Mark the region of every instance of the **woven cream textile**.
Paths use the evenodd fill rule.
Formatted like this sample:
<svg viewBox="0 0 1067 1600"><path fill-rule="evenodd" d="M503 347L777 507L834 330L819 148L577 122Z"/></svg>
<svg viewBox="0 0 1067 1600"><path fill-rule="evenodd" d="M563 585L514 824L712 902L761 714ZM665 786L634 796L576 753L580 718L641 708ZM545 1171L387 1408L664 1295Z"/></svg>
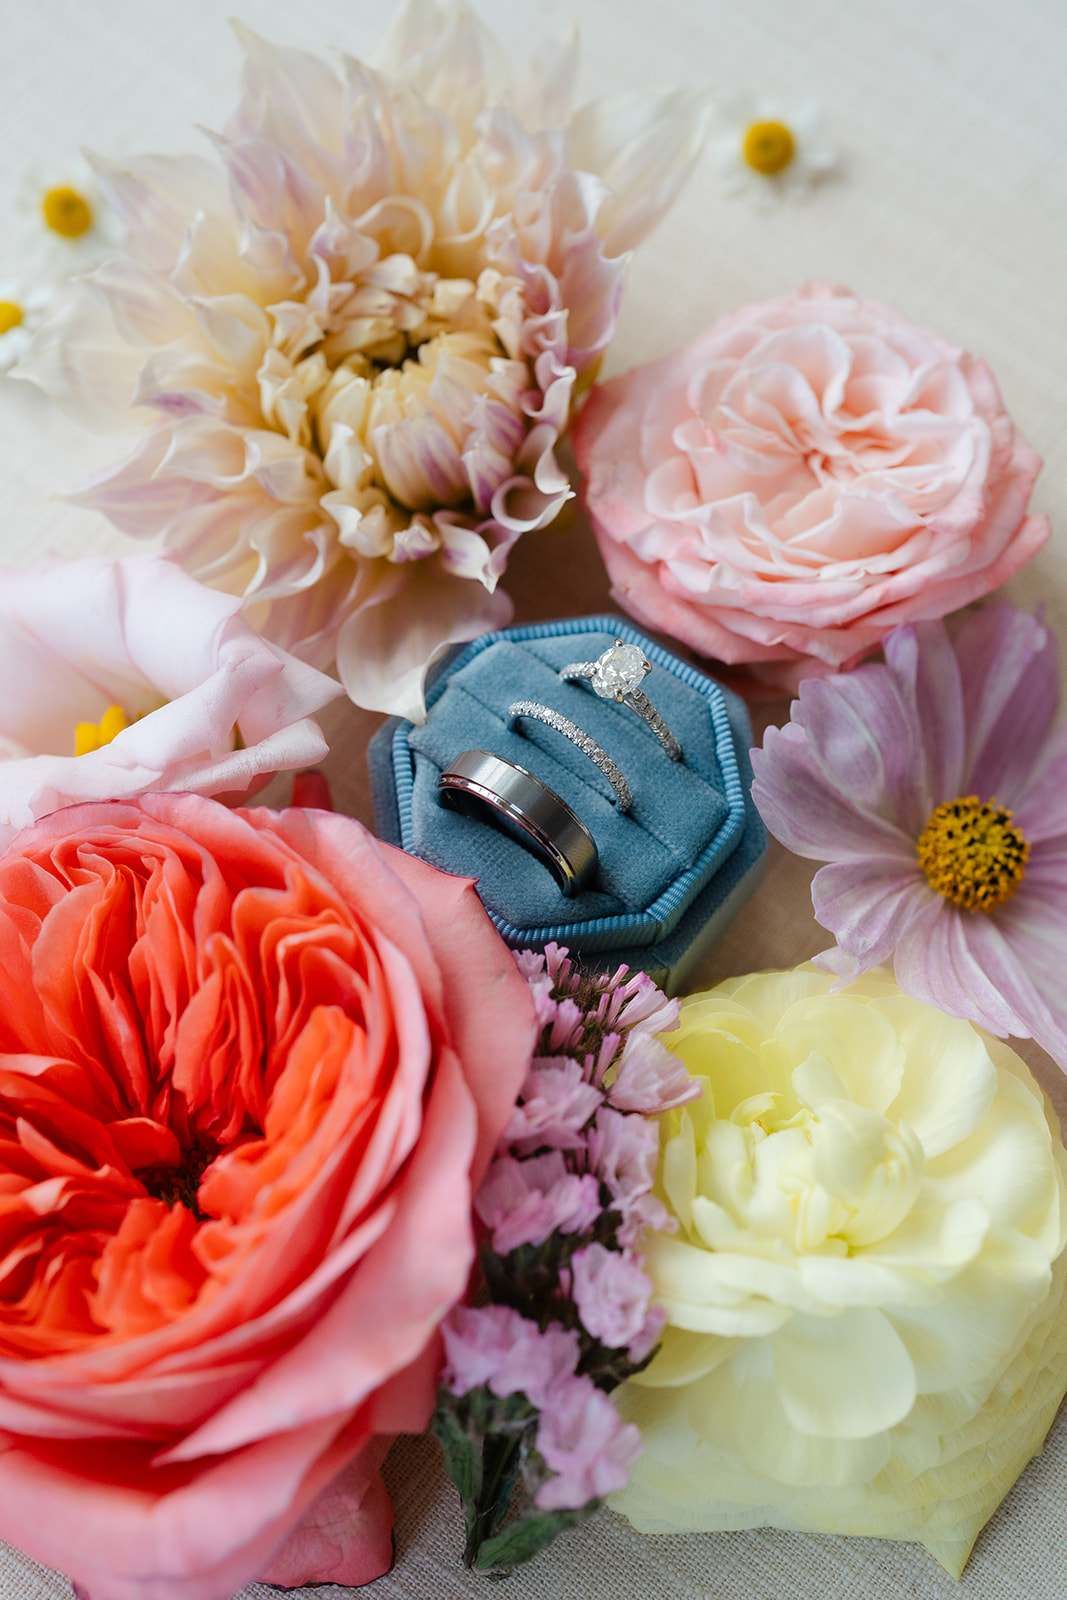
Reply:
<svg viewBox="0 0 1067 1600"><path fill-rule="evenodd" d="M916 320L988 359L1018 424L1047 461L1033 507L1053 516L1054 540L1012 587L1020 603L1040 604L1067 644L1067 5L1061 0L766 0L748 6L716 0L479 0L479 8L516 59L530 36L579 22L583 48L580 99L616 88L692 83L775 94L784 107L815 98L842 157L838 174L809 199L764 213L726 194L711 158L705 160L675 212L636 256L608 373L665 354L736 303L783 293L816 276L893 303ZM240 55L225 20L231 11L275 41L364 53L373 47L393 9L387 0L0 0L0 280L20 274L19 241L8 225L16 188L31 162L57 172L80 145L114 153L205 148L193 125L221 126L234 100ZM961 1583L955 1585L918 1546L764 1532L648 1539L606 1512L566 1538L507 1584L507 1600L641 1600L661 1596L704 1600L1052 1600L1067 1593L1067 1424L1064 1417L981 1538ZM103 521L54 497L118 453L122 441L85 435L25 386L0 379L0 561L24 564L51 547L69 554L134 548ZM440 1600L493 1593L461 1569L458 1510L429 1440L400 1440L385 1468L397 1510L397 1567L365 1592L375 1600ZM810 917L809 866L774 848L764 885L700 973L702 980L803 960L829 942ZM575 515L520 544L508 577L521 621L607 608L606 585L590 534ZM334 750L327 765L338 807L371 821L362 749L377 720L346 706L325 719ZM50 1600L71 1594L67 1580L0 1546L0 1600ZM1030 1061L1065 1116L1067 1081L1035 1050ZM757 712L757 729L788 714L779 703ZM289 788L282 782L266 796L284 804ZM272 1593L254 1584L245 1597Z"/></svg>

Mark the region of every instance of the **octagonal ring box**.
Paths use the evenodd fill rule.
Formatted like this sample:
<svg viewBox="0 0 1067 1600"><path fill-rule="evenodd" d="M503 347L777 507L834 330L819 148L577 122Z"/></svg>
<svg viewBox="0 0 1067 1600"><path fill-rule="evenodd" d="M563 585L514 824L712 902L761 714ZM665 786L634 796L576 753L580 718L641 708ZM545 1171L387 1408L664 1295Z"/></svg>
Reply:
<svg viewBox="0 0 1067 1600"><path fill-rule="evenodd" d="M478 892L494 923L512 948L537 948L554 939L589 964L613 968L621 962L646 971L673 993L756 887L766 849L766 832L751 799L750 724L741 699L667 652L623 620L600 616L514 628L482 636L449 657L428 689L425 725L392 717L373 738L368 753L378 835L444 870L477 879ZM600 855L597 871L583 890L567 899L542 861L482 819L442 805L436 782L458 753L472 748L500 755L533 773L566 801L592 833ZM599 697L587 682L565 682L557 676L564 665L595 660L618 640L639 646L653 665L642 689L679 740L685 760L674 763L642 718L627 705ZM567 737L531 718L508 729L507 707L516 700L540 701L577 724L618 764L633 790L633 808L621 814L606 776Z"/></svg>

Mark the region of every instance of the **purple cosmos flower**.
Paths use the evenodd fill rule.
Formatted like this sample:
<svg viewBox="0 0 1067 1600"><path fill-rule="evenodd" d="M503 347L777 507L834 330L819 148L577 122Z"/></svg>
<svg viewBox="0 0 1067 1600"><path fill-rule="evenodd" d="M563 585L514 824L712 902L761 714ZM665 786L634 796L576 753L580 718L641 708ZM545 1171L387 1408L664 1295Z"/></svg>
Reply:
<svg viewBox="0 0 1067 1600"><path fill-rule="evenodd" d="M969 617L951 640L940 621L899 628L885 640L885 663L866 665L842 677L803 681L787 727L767 730L762 751L753 751L754 797L769 830L792 851L828 863L815 876L812 889L815 916L838 940L815 964L848 980L892 958L897 984L916 997L1002 1035L1033 1036L1067 1071L1067 1000L1063 954L1067 925L1067 729L1051 727L1059 698L1055 642L1041 622L1001 602Z"/></svg>

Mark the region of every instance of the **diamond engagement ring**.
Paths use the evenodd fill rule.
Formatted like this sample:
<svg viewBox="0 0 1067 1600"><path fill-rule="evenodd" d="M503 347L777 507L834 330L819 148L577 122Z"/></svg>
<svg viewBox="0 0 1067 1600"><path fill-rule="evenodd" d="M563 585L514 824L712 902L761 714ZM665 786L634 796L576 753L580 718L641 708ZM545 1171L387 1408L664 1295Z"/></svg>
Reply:
<svg viewBox="0 0 1067 1600"><path fill-rule="evenodd" d="M514 840L545 864L554 875L564 896L574 896L592 877L598 864L598 848L583 822L558 794L521 766L484 750L472 749L459 753L437 780L441 804L486 822Z"/></svg>
<svg viewBox="0 0 1067 1600"><path fill-rule="evenodd" d="M645 722L674 762L684 759L681 748L673 733L639 686L653 666L638 646L616 639L614 645L602 653L595 662L576 662L565 665L558 674L563 681L587 681L600 698L612 699L633 709Z"/></svg>
<svg viewBox="0 0 1067 1600"><path fill-rule="evenodd" d="M609 781L615 791L619 812L627 812L632 805L632 792L627 781L616 764L593 739L568 718L540 703L529 701L516 701L509 706L507 716L508 727L513 729L518 719L523 717L535 719L565 736L580 750L591 759Z"/></svg>

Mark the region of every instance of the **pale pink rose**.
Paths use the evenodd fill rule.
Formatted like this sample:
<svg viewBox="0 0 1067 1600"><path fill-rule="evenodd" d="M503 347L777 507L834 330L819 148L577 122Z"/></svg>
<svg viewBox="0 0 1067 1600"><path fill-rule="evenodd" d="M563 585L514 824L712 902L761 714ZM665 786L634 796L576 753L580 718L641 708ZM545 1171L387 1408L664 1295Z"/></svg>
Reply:
<svg viewBox="0 0 1067 1600"><path fill-rule="evenodd" d="M614 330L628 252L669 207L700 150L707 106L702 92L628 91L571 112L576 42L530 51L521 76L510 82L495 44L468 8L451 0L410 0L374 67L342 55L336 66L238 30L247 55L238 108L213 145L216 158L153 156L97 166L101 186L128 231L122 253L75 286L46 322L19 369L69 407L98 420L106 410L148 426L129 461L106 473L81 497L133 536L164 538L195 576L241 596L266 636L324 669L335 660L345 688L360 705L421 718L423 674L437 653L507 621L511 604L497 586L516 540L555 518L572 489L554 454L580 379L592 373Z"/></svg>
<svg viewBox="0 0 1067 1600"><path fill-rule="evenodd" d="M0 1307L0 1537L69 1575L91 1600L221 1600L255 1577L281 1584L369 1582L389 1567L391 1512L377 1472L387 1435L425 1428L433 1407L442 1318L464 1293L475 1256L471 1201L527 1069L535 1033L528 991L469 883L378 843L354 819L305 809L236 811L194 795L147 795L140 802L73 806L24 831L0 859L0 1209L4 1220Z"/></svg>
<svg viewBox="0 0 1067 1600"><path fill-rule="evenodd" d="M343 692L334 681L262 639L239 614L240 601L208 589L187 575L173 557L153 553L113 559L100 556L71 561L52 556L25 570L0 567L0 847L41 816L84 800L128 799L157 789L243 797L263 786L276 771L302 767L325 756L328 744L310 715ZM112 705L119 707L129 724L101 747L75 755L77 725L98 723Z"/></svg>
<svg viewBox="0 0 1067 1600"><path fill-rule="evenodd" d="M687 348L595 389L575 428L575 449L587 481L586 498L617 601L639 621L725 663L750 663L760 678L783 687L854 664L898 624L939 617L995 589L1014 575L1050 536L1047 518L1025 514L1040 461L1005 412L995 380L986 365L888 307L818 282L794 295L729 312Z"/></svg>

